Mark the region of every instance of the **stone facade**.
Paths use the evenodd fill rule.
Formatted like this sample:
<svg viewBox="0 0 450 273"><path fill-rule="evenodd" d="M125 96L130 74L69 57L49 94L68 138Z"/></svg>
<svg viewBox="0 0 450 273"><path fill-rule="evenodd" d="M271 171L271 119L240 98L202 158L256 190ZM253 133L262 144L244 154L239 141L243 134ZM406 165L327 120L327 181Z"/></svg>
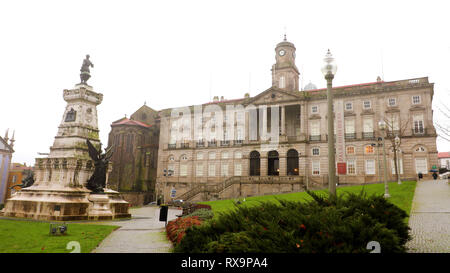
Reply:
<svg viewBox="0 0 450 273"><path fill-rule="evenodd" d="M299 190L312 187L325 187L328 182L327 115L326 89L313 89L298 91L298 71L295 65L295 46L285 40L276 46L276 63L272 68L272 87L255 96L234 100L217 100L211 103L161 111L161 123L158 159L157 192L169 200L172 191L176 190L175 199L204 200L219 198L231 198ZM432 174L428 171L437 163L436 132L433 125L433 113L431 109L433 94L433 85L426 77L421 78L385 82L378 78L375 82L345 86L333 87L335 110L341 111L344 120L340 129L344 140L343 156L346 164L346 175L339 175L339 184L356 184L382 182L384 177L383 152L381 137L385 137L388 175L389 180L396 181L393 144L396 134L401 138L400 145L395 151L401 179L415 179L420 171L427 177ZM219 112L235 107L224 120ZM381 131L378 124L381 119L387 123L386 131ZM264 137L265 130L273 137L269 141ZM168 170L173 172L172 176L164 176ZM201 119L194 113L203 113ZM197 128L204 128L199 135ZM205 137L206 132L215 132ZM338 100L341 106L336 109ZM278 136L278 141L271 141ZM220 128L222 122L225 129Z"/></svg>
<svg viewBox="0 0 450 273"><path fill-rule="evenodd" d="M134 205L142 205L155 200L155 192L156 172L159 136L159 119L158 112L149 107L144 105L128 118L123 118L112 123L108 141L109 146L113 146L113 156L111 160L113 168L109 178L109 186L113 189L121 192L126 200ZM135 196L140 196L136 200Z"/></svg>

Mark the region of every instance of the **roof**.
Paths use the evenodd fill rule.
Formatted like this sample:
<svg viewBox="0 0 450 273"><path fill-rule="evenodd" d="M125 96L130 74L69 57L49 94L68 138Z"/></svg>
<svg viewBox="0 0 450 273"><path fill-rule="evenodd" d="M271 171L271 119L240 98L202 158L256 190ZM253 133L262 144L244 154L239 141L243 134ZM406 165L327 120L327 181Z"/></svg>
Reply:
<svg viewBox="0 0 450 273"><path fill-rule="evenodd" d="M20 171L29 170L33 170L33 167L31 166L26 166L26 164L16 163L11 163L10 170L11 171Z"/></svg>
<svg viewBox="0 0 450 273"><path fill-rule="evenodd" d="M149 125L139 121L126 118L122 118L122 119L116 121L111 124L111 126L126 125L136 126L140 126L142 127L149 128L153 126L151 125Z"/></svg>
<svg viewBox="0 0 450 273"><path fill-rule="evenodd" d="M439 152L438 154L438 158L450 158L450 152Z"/></svg>

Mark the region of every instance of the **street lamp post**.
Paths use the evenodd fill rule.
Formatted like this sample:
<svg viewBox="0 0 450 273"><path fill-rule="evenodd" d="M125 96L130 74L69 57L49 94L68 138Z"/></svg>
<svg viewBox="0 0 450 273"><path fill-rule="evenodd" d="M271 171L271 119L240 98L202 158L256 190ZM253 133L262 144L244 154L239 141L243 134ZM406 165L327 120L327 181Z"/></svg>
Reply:
<svg viewBox="0 0 450 273"><path fill-rule="evenodd" d="M324 59L325 63L321 70L327 82L327 87L328 125L328 165L329 187L330 195L336 196L336 179L335 175L336 171L335 157L334 142L334 123L333 104L332 81L337 70L337 67L331 53L329 49Z"/></svg>
<svg viewBox="0 0 450 273"><path fill-rule="evenodd" d="M379 123L379 127L382 132L382 135L384 136L381 137L383 142L383 154L384 172L384 176L385 192L384 196L385 198L389 198L390 196L388 188L387 179L387 165L386 158L385 141L384 132L386 128L386 124L382 119Z"/></svg>
<svg viewBox="0 0 450 273"><path fill-rule="evenodd" d="M399 162L398 153L397 153L399 149L400 143L400 139L398 135L397 134L394 140L395 146L395 155L396 163L395 161L397 172L397 179L398 184L403 184L401 183L400 172L400 167L398 163Z"/></svg>

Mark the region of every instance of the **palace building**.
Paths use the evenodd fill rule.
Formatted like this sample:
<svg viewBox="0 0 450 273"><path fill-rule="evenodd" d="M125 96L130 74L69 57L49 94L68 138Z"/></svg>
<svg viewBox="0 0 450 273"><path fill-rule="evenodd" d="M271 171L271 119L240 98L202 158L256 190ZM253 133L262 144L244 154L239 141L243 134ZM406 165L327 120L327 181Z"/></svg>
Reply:
<svg viewBox="0 0 450 273"><path fill-rule="evenodd" d="M193 201L231 198L299 191L309 188L327 187L328 181L327 116L327 104L326 89L317 89L312 83L299 90L299 71L295 63L295 45L285 39L275 46L275 63L272 67L272 86L254 97L247 95L243 99L227 100L215 98L213 102L175 109L160 110L160 131L156 186L157 193L164 196L165 200L180 199ZM438 164L435 129L433 125L433 112L431 108L433 96L433 83L429 82L427 77L386 82L378 78L375 82L333 87L334 99L335 134L338 133L341 145L336 154L346 163L344 173L338 175L339 184L357 184L382 182L384 175L383 150L381 138L385 138L388 180L397 181L396 168L401 179L415 179L420 172L426 177L431 175L430 169ZM386 129L382 131L378 125L382 119L386 124ZM335 123L337 115L342 117L341 125ZM396 135L401 140L394 147Z"/></svg>

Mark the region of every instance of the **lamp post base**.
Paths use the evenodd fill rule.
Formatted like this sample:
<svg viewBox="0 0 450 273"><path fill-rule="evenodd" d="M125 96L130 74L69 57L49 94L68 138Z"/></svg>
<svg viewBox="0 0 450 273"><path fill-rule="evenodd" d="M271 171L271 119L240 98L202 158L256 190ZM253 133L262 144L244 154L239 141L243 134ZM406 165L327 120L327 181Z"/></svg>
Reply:
<svg viewBox="0 0 450 273"><path fill-rule="evenodd" d="M390 194L386 193L384 194L384 198L390 198L391 197Z"/></svg>

